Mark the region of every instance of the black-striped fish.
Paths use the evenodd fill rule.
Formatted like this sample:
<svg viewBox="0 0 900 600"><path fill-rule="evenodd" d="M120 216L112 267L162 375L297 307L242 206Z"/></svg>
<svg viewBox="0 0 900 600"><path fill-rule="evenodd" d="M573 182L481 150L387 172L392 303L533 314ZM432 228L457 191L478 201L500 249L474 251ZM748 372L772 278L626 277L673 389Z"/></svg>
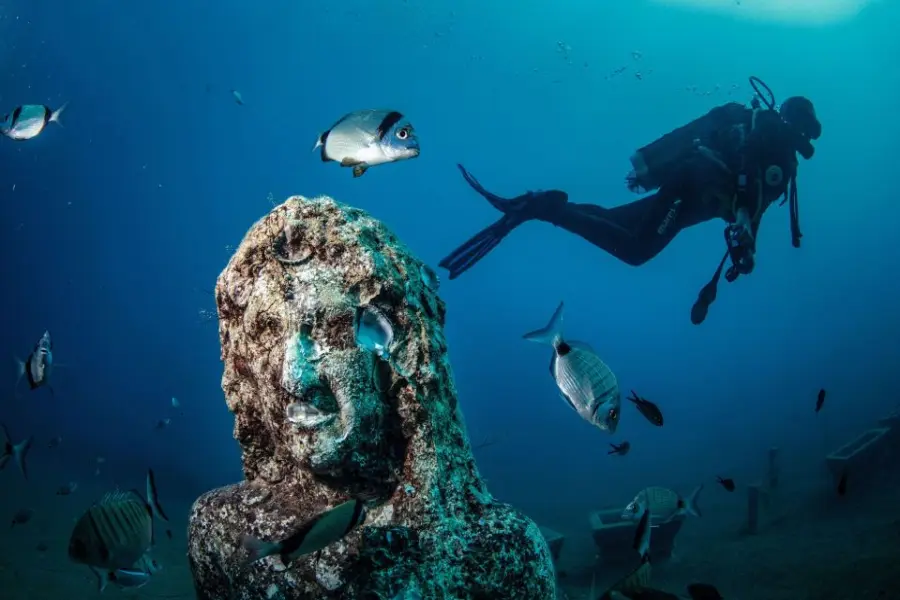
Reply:
<svg viewBox="0 0 900 600"><path fill-rule="evenodd" d="M3 435L2 452L0 455L0 470L4 469L10 458L14 459L25 479L28 480L28 475L26 459L28 453L34 441L34 435L16 444L13 444L5 424L0 424L0 429Z"/></svg>
<svg viewBox="0 0 900 600"><path fill-rule="evenodd" d="M17 389L22 377L26 377L31 391L47 384L52 394L54 394L53 388L48 385L53 367L53 348L52 339L49 331L45 331L25 361L17 359L17 379L13 390Z"/></svg>
<svg viewBox="0 0 900 600"><path fill-rule="evenodd" d="M61 125L60 116L66 107L67 103L55 110L45 105L22 105L15 108L12 113L6 115L0 123L0 133L14 140L26 140L34 138L42 132L48 123L55 122Z"/></svg>
<svg viewBox="0 0 900 600"><path fill-rule="evenodd" d="M83 514L74 527L68 547L69 558L74 562L98 569L112 571L131 568L150 550L154 541L153 528L154 514L164 518L164 513L158 503L152 469L147 472L148 497L145 501L136 490L109 492Z"/></svg>
<svg viewBox="0 0 900 600"><path fill-rule="evenodd" d="M616 376L586 343L565 340L563 336L563 312L564 306L561 301L546 328L528 333L523 336L527 340L551 345L554 350L550 365L550 371L566 403L586 421L611 434L615 432L620 418L621 396Z"/></svg>
<svg viewBox="0 0 900 600"><path fill-rule="evenodd" d="M241 537L241 545L250 553L245 563L249 564L268 556L279 555L285 567L301 556L316 552L345 537L366 519L366 511L364 503L361 499L351 499L314 517L305 523L295 532L283 540L272 542L266 542L246 535Z"/></svg>
<svg viewBox="0 0 900 600"><path fill-rule="evenodd" d="M343 167L352 167L354 177L361 177L369 167L418 157L420 152L419 142L414 132L413 126L397 111L386 109L365 109L346 114L330 128L319 136L312 151L321 148L321 158L323 162L336 161Z"/></svg>
<svg viewBox="0 0 900 600"><path fill-rule="evenodd" d="M629 597L633 595L641 593L649 587L652 572L651 565L649 558L645 556L637 567L616 583L611 587L601 596L600 600L616 600L622 597Z"/></svg>

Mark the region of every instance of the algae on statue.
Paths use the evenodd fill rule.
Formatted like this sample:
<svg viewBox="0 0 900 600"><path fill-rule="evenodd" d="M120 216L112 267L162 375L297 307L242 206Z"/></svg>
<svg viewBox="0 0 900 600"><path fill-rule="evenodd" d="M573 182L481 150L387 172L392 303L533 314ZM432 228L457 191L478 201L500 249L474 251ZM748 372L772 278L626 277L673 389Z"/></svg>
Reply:
<svg viewBox="0 0 900 600"><path fill-rule="evenodd" d="M193 506L189 531L189 557L199 600L234 600L323 598L390 599L406 591L426 599L490 599L545 600L555 598L555 575L549 549L537 525L513 508L492 498L479 475L458 407L443 331L445 306L437 294L437 276L380 223L363 212L326 198L292 197L253 226L218 279L216 290L225 397L235 417L234 435L241 447L245 481L206 493ZM354 496L367 498L368 516L359 528L316 555L303 556L285 568L275 556L247 566L240 540L244 534L267 540L284 539L306 520ZM360 327L386 327L390 329L360 331Z"/></svg>

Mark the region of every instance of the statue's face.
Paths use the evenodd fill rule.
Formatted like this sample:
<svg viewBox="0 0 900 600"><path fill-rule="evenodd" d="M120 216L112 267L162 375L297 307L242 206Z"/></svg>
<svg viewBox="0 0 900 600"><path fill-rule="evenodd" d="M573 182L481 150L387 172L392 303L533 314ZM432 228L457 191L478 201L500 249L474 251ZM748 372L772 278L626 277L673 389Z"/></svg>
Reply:
<svg viewBox="0 0 900 600"><path fill-rule="evenodd" d="M356 344L354 333L354 311L344 306L322 306L323 295L318 297L314 313L299 315L300 326L284 336L284 357L280 382L285 398L285 426L289 428L289 451L314 471L336 474L348 469L356 470L372 459L383 433L387 404L376 383L375 372L377 357L373 352Z"/></svg>

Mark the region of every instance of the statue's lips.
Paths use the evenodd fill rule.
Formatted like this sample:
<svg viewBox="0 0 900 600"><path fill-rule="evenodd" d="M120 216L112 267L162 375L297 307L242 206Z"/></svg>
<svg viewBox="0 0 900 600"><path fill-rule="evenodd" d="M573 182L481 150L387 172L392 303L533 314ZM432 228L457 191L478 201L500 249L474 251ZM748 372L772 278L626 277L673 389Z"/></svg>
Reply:
<svg viewBox="0 0 900 600"><path fill-rule="evenodd" d="M287 394L291 400L286 409L288 420L297 427L303 429L319 429L331 423L336 417L338 413L336 401L333 396L326 389L317 387L308 390L299 398L291 394Z"/></svg>

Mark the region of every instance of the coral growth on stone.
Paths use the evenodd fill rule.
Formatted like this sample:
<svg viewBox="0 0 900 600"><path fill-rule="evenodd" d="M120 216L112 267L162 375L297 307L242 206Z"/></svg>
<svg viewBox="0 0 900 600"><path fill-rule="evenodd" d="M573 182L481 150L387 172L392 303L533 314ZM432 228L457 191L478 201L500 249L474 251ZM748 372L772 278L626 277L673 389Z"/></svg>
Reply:
<svg viewBox="0 0 900 600"><path fill-rule="evenodd" d="M438 277L381 224L362 211L342 205L329 198L290 198L253 226L218 279L216 290L225 397L235 419L234 435L241 447L245 481L206 493L194 503L189 526L189 557L199 600L233 600L334 598L386 600L397 598L546 600L555 598L555 578L550 551L537 525L513 508L494 499L478 474L457 401L443 330L445 306L437 294ZM352 497L367 498L368 517L358 529L316 554L304 556L285 566L276 555L248 565L240 540L245 534L266 540L283 540L308 519ZM390 323L390 331L376 331L377 351L358 341L360 312L372 308L367 322Z"/></svg>

